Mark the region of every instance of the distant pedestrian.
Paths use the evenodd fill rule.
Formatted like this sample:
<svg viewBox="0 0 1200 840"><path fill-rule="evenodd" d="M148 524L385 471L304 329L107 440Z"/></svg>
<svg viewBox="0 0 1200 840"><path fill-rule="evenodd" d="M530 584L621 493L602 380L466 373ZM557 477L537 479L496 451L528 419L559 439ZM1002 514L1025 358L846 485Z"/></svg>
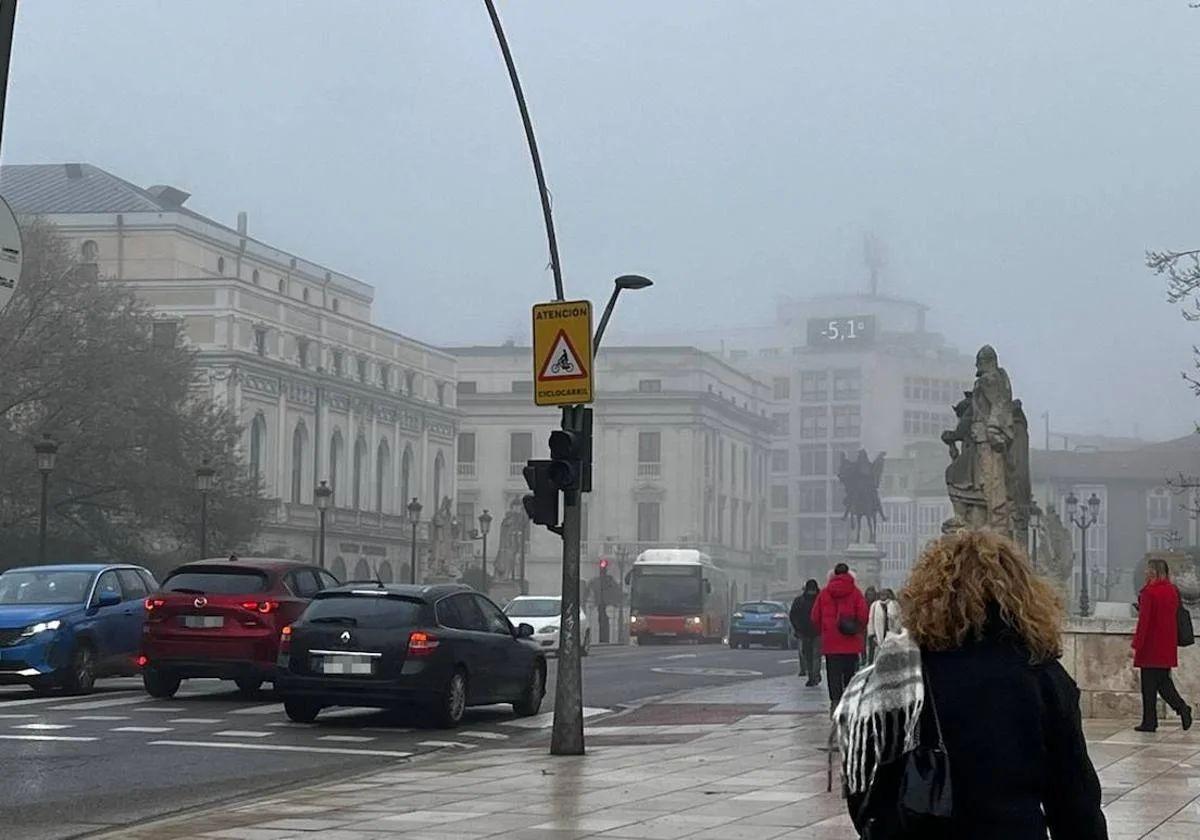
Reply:
<svg viewBox="0 0 1200 840"><path fill-rule="evenodd" d="M806 582L803 592L793 600L789 614L790 621L799 641L799 676L808 676L806 686L811 687L820 684L820 665L817 651L820 629L812 620L812 612L820 592L819 583L814 579L810 579Z"/></svg>
<svg viewBox="0 0 1200 840"><path fill-rule="evenodd" d="M1146 583L1138 597L1138 621L1132 644L1134 652L1134 666L1140 669L1143 712L1141 724L1134 729L1140 732L1155 732L1158 724L1157 701L1159 696L1181 717L1183 731L1190 730L1193 720L1192 710L1180 696L1172 680L1171 669L1178 667L1178 616L1180 597L1178 590L1170 579L1169 567L1162 559L1150 559L1147 564Z"/></svg>
<svg viewBox="0 0 1200 840"><path fill-rule="evenodd" d="M873 660L874 652L874 647L871 642L870 635L864 626L864 638L865 640L864 651L860 659L860 667L867 665ZM868 609L868 614L878 599L878 594L875 586L868 586L864 591L864 595Z"/></svg>
<svg viewBox="0 0 1200 840"><path fill-rule="evenodd" d="M828 584L817 597L810 618L820 632L821 651L825 658L828 689L832 707L836 707L858 667L859 661L865 650L866 625L869 617L866 601L845 563L838 563L832 572Z"/></svg>
<svg viewBox="0 0 1200 840"><path fill-rule="evenodd" d="M1106 821L1101 809L1101 788L1083 736L1078 689L1061 664L1063 604L1051 585L1036 575L1018 545L988 528L955 532L929 545L912 570L901 601L905 631L885 638L874 664L855 676L835 714L849 814L861 837L895 840L1047 840L1108 840Z"/></svg>
<svg viewBox="0 0 1200 840"><path fill-rule="evenodd" d="M878 599L870 606L867 630L868 640L869 659L873 662L878 648L889 635L898 634L902 631L901 609L892 589L883 589L879 594Z"/></svg>

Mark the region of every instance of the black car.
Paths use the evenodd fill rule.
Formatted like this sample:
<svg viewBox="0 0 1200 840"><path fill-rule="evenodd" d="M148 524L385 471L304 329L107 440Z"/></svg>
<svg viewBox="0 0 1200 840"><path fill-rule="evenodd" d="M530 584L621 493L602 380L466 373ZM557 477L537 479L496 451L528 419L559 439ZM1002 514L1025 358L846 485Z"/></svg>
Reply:
<svg viewBox="0 0 1200 840"><path fill-rule="evenodd" d="M485 596L461 584L419 586L380 584L348 584L319 592L299 619L282 630L276 685L290 720L312 723L323 708L336 705L386 708L416 706L427 708L438 725L452 728L460 722L467 706L510 702L520 717L539 713L546 686L546 660L536 645L528 640L534 629L526 623L514 628L502 611Z"/></svg>

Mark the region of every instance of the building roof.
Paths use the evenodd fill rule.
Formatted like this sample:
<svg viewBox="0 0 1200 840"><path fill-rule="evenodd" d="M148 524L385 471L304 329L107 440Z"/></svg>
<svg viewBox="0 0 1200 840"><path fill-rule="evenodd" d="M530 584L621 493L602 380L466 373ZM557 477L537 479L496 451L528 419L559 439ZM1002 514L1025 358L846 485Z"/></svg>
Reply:
<svg viewBox="0 0 1200 840"><path fill-rule="evenodd" d="M1200 472L1200 435L1193 434L1178 439L1144 446L1126 451L1102 451L1082 452L1055 450L1050 451L1038 450L1031 451L1031 472L1034 480L1070 479L1076 481L1102 481L1125 480L1151 481L1161 483L1182 473L1189 474Z"/></svg>
<svg viewBox="0 0 1200 840"><path fill-rule="evenodd" d="M16 213L38 215L92 213L121 213L175 211L179 209L189 195L171 187L158 187L145 190L90 164L68 164L7 165L0 168L0 191Z"/></svg>

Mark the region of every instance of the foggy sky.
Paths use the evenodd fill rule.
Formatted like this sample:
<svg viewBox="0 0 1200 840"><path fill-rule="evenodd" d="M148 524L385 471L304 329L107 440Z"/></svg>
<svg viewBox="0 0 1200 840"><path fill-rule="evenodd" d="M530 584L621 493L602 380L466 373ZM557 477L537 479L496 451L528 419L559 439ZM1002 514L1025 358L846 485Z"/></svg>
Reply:
<svg viewBox="0 0 1200 840"><path fill-rule="evenodd" d="M623 331L753 324L771 318L776 297L865 289L860 243L863 230L875 230L890 253L881 291L930 303L930 325L970 353L984 341L995 343L1032 420L1047 409L1063 431L1168 437L1189 433L1200 406L1179 378L1200 332L1164 301L1163 284L1142 266L1145 248L1198 247L1196 151L1199 13L1182 0L1151 3L893 0L887 3L720 0L502 0L499 4L530 104L554 201L568 296L604 300L617 273L647 273L657 286L626 298L613 323ZM231 224L246 209L252 235L375 284L377 322L433 344L527 340L529 304L553 296L540 213L518 115L483 3L470 0L302 2L298 0L28 0L20 5L3 146L4 163L88 161L139 184L170 183L195 194L187 206Z"/></svg>

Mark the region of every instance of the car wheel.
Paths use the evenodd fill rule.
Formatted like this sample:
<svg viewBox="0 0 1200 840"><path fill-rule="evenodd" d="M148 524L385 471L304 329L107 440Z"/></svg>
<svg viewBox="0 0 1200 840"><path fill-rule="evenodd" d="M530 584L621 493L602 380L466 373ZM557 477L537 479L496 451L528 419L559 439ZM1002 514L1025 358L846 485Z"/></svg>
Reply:
<svg viewBox="0 0 1200 840"><path fill-rule="evenodd" d="M239 691L243 696L250 697L257 695L262 685L262 680L255 677L244 677L236 680L236 684Z"/></svg>
<svg viewBox="0 0 1200 840"><path fill-rule="evenodd" d="M147 694L156 699L169 699L175 695L181 684L181 678L155 668L148 668L143 671L143 684Z"/></svg>
<svg viewBox="0 0 1200 840"><path fill-rule="evenodd" d="M539 663L535 663L527 680L526 685L519 700L513 704L514 712L521 717L532 717L539 713L545 693L545 674L543 666Z"/></svg>
<svg viewBox="0 0 1200 840"><path fill-rule="evenodd" d="M88 643L79 643L73 655L67 673L63 681L63 687L69 694L88 694L93 690L96 678L95 674L96 664L94 651Z"/></svg>
<svg viewBox="0 0 1200 840"><path fill-rule="evenodd" d="M467 673L461 668L457 668L446 684L434 708L434 721L438 727L448 729L457 727L465 713L467 694Z"/></svg>
<svg viewBox="0 0 1200 840"><path fill-rule="evenodd" d="M284 699L284 709L287 716L291 721L299 723L311 723L315 721L322 709L321 705L310 700L294 699Z"/></svg>
<svg viewBox="0 0 1200 840"><path fill-rule="evenodd" d="M590 653L591 639L590 628L585 633L585 634L581 650L581 656L586 656Z"/></svg>

